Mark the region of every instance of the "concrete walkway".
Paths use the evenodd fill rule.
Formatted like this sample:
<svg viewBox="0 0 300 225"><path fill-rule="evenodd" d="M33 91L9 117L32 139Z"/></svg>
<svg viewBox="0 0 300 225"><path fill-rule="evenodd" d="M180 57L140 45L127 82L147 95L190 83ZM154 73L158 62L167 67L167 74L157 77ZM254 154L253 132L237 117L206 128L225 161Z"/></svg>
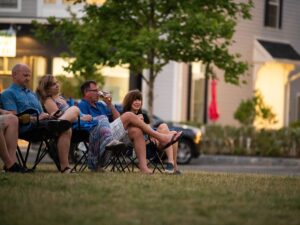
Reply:
<svg viewBox="0 0 300 225"><path fill-rule="evenodd" d="M216 172L251 173L260 174L281 175L296 176L300 176L300 159L288 158L265 157L235 156L213 155L201 155L198 159L193 159L189 165L185 165L180 167L183 171L197 171Z"/></svg>

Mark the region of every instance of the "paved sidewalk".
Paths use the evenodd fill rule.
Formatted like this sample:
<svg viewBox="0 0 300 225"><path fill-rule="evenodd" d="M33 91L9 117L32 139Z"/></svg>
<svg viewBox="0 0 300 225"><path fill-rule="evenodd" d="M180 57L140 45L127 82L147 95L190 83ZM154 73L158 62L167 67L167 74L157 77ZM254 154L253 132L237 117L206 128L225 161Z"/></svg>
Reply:
<svg viewBox="0 0 300 225"><path fill-rule="evenodd" d="M238 156L216 155L201 155L201 156L191 162L191 164L212 165L247 165L268 166L273 166L271 165L278 166L300 166L300 159L292 158L270 157L266 157L244 156Z"/></svg>
<svg viewBox="0 0 300 225"><path fill-rule="evenodd" d="M246 173L264 174L275 175L296 176L300 176L300 159L285 158L265 157L258 157L236 156L212 155L201 155L198 159L193 159L189 165L185 165L180 167L183 171L200 171L213 172Z"/></svg>

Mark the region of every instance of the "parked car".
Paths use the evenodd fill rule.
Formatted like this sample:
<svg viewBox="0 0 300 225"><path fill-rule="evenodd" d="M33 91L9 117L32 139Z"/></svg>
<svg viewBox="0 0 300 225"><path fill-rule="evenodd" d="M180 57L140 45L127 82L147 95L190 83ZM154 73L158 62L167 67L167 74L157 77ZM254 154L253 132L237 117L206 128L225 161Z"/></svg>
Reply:
<svg viewBox="0 0 300 225"><path fill-rule="evenodd" d="M201 131L199 128L188 125L176 123L169 122L165 122L168 124L170 130L181 131L183 131L183 135L179 141L179 145L177 158L177 162L180 164L188 164L191 160L193 158L197 158L200 154L200 147L201 135ZM159 117L154 115L153 119L154 121L153 123L155 127L164 121L160 118Z"/></svg>

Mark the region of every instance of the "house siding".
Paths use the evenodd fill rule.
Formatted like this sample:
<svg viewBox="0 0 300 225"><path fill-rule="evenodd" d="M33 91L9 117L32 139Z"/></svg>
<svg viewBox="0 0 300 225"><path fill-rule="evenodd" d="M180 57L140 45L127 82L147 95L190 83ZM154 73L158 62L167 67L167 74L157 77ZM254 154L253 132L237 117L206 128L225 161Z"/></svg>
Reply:
<svg viewBox="0 0 300 225"><path fill-rule="evenodd" d="M29 18L33 18L37 16L37 0L21 0L21 11L19 12L2 12L0 13L1 17L11 17L24 18L28 17Z"/></svg>
<svg viewBox="0 0 300 225"><path fill-rule="evenodd" d="M284 1L283 8L282 29L276 29L264 27L263 23L264 17L264 1L256 0L254 2L255 6L252 12L252 21L240 21L236 28L236 32L233 38L235 40L235 44L231 47L231 51L241 54L243 60L247 61L250 67L250 68L242 79L247 81L246 85L242 84L235 86L225 83L223 77L223 73L218 70L217 75L219 80L218 91L218 97L217 97L220 116L218 123L225 125L237 125L237 121L234 120L233 116L235 111L242 100L249 98L252 96L254 89L255 69L253 59L254 39L259 38L269 40L273 40L281 42L288 42L300 53L300 25L298 21L300 21L300 1L294 0L290 0Z"/></svg>

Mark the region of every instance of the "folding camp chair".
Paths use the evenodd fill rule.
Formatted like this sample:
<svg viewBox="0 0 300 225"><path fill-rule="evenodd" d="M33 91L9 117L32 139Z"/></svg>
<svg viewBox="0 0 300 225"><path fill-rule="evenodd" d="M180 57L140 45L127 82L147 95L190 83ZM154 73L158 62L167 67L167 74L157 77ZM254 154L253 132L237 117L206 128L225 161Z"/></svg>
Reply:
<svg viewBox="0 0 300 225"><path fill-rule="evenodd" d="M72 160L74 163L74 165L71 171L81 172L85 170L87 166L87 160L89 148L89 143L88 145L89 139L89 133L87 130L77 129L73 129L72 132L71 145L70 149L70 153Z"/></svg>
<svg viewBox="0 0 300 225"><path fill-rule="evenodd" d="M123 150L119 151L113 152L108 162L105 167L105 169L108 169L110 166L110 171L114 171L125 172L127 171L130 172L134 170L134 166L135 164L138 169L138 167L135 161L136 157L132 154L133 151L131 146L127 146L127 148ZM132 166L132 169L130 169L130 166Z"/></svg>
<svg viewBox="0 0 300 225"><path fill-rule="evenodd" d="M134 149L132 146L128 146L126 150L124 151L116 152L116 154L112 156L107 166L106 167L107 169L110 165L111 167L111 171L127 172L133 172L135 168L139 168L138 166L137 159L136 155L134 153ZM148 166L151 166L153 169L153 174L157 169L161 174L165 170L164 167L163 163L162 158L164 154L164 151L158 149L158 148L154 142L149 138L148 138L146 146L146 157L148 161Z"/></svg>
<svg viewBox="0 0 300 225"><path fill-rule="evenodd" d="M19 134L19 138L28 142L27 147L25 151L25 155L24 157L19 146L17 146L17 157L18 161L23 167L28 169L35 170L36 167L42 160L46 155L48 153L54 162L58 170L60 170L60 166L57 149L57 134L54 132L49 130L49 125L52 121L52 124L58 122L54 120L42 121L38 121L38 112L34 109L29 109L17 115L19 117L19 121L23 119L25 115L29 116L35 114L37 123L36 121L33 128L28 131L23 132ZM39 143L39 145L33 166L30 168L28 168L27 164L29 153L31 149L32 143ZM63 122L67 126L63 128L65 129L70 128L71 124L70 124L65 121Z"/></svg>
<svg viewBox="0 0 300 225"><path fill-rule="evenodd" d="M153 173L157 170L161 173L163 173L165 170L164 165L162 159L166 151L158 149L158 147L149 137L149 141L146 146L146 157L148 161L148 168L149 166L153 167Z"/></svg>

